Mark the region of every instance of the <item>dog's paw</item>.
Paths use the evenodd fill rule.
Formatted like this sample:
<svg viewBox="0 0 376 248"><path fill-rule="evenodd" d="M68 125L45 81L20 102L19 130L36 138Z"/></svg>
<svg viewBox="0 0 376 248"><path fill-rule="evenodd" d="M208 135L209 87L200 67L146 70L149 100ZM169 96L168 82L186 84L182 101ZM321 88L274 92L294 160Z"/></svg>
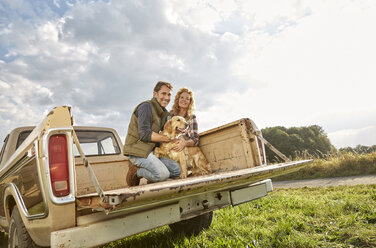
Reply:
<svg viewBox="0 0 376 248"><path fill-rule="evenodd" d="M160 148L158 147L154 149L154 155L159 158L160 156Z"/></svg>
<svg viewBox="0 0 376 248"><path fill-rule="evenodd" d="M210 163L209 162L206 166L206 170L208 173L212 173L212 171Z"/></svg>
<svg viewBox="0 0 376 248"><path fill-rule="evenodd" d="M183 173L180 175L180 179L188 178L187 177L187 175Z"/></svg>

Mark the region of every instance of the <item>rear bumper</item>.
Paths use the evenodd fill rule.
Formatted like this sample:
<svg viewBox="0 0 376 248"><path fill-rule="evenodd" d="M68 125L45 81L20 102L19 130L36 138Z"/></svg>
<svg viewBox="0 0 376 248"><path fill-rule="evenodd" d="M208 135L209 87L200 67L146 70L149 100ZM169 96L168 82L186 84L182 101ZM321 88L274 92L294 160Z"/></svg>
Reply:
<svg viewBox="0 0 376 248"><path fill-rule="evenodd" d="M51 247L62 247L66 248L81 247L93 247L105 244L115 240L117 240L161 226L174 222L180 221L180 216L178 203L134 214L95 223L88 225L80 226L63 230L57 231L51 233Z"/></svg>
<svg viewBox="0 0 376 248"><path fill-rule="evenodd" d="M267 195L267 193L273 190L271 180L268 179L263 181L233 190L228 190L191 195L174 202L164 203L164 206L155 206L151 209L146 209L131 213L125 213L120 212L106 215L102 212L87 216L79 217L77 221L79 226L72 228L56 231L51 233L51 247L94 247L153 229L162 226L190 218L231 205L238 205Z"/></svg>

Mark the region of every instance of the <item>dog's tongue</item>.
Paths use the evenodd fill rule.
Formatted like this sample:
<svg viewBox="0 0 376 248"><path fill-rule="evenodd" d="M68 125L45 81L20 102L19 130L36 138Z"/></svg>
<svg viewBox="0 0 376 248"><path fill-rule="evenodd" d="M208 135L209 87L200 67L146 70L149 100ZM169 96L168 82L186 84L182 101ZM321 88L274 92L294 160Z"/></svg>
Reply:
<svg viewBox="0 0 376 248"><path fill-rule="evenodd" d="M177 128L177 130L183 133L187 132L186 131L185 129Z"/></svg>

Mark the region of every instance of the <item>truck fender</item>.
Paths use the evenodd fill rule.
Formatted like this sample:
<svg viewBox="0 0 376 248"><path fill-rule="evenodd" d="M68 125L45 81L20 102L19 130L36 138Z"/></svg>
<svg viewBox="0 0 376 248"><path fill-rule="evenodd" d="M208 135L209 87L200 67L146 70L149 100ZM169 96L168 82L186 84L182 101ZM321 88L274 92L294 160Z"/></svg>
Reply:
<svg viewBox="0 0 376 248"><path fill-rule="evenodd" d="M13 208L16 204L21 216L24 223L28 221L31 217L28 212L26 208L18 187L13 183L9 183L4 187L3 196L3 203L5 216L8 227L9 227L10 220ZM47 215L47 211L43 214L39 216L34 216L31 218L42 218L46 216Z"/></svg>
<svg viewBox="0 0 376 248"><path fill-rule="evenodd" d="M11 216L11 210L12 212L14 206L17 205L18 208L20 209L20 201L22 201L22 200L17 187L15 184L11 183L9 183L4 187L3 196L3 203L5 216L8 227L9 227L10 220ZM21 213L23 210L20 210Z"/></svg>

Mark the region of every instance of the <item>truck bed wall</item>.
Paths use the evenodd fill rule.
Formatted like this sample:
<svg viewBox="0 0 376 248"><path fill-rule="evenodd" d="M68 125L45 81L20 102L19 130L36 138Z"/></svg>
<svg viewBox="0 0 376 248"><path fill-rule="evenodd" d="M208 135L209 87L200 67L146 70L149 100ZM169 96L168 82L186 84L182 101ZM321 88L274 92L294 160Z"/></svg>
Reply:
<svg viewBox="0 0 376 248"><path fill-rule="evenodd" d="M92 158L88 157L89 160L97 178L103 190L111 190L128 187L126 181L126 177L128 170L129 159L125 156L121 155L112 156ZM78 196L88 194L95 193L96 191L87 169L82 163L82 159L76 158L76 191Z"/></svg>
<svg viewBox="0 0 376 248"><path fill-rule="evenodd" d="M223 126L204 132L200 134L200 147L211 166L213 172L228 171L255 167L260 165L259 157L256 143L256 139L252 133L252 125L249 119L242 119Z"/></svg>

